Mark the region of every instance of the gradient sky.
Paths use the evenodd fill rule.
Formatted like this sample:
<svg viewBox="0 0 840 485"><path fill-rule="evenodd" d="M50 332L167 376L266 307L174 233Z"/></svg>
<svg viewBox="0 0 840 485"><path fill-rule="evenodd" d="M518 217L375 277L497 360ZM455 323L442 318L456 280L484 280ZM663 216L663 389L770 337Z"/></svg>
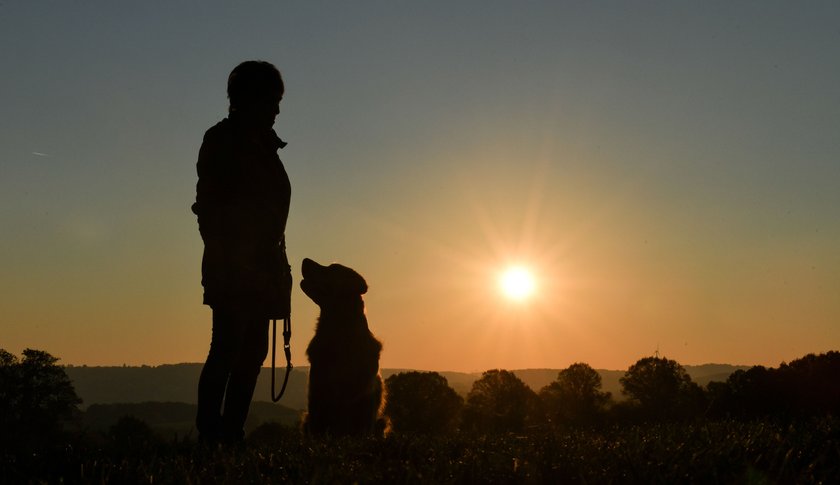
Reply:
<svg viewBox="0 0 840 485"><path fill-rule="evenodd" d="M131 365L204 361L210 338L210 309L201 305L200 264L202 245L190 206L195 195L195 160L204 131L226 115L225 81L231 68L247 58L273 61L283 72L287 88L275 129L290 145L280 153L294 187L287 239L297 284L303 257L353 266L368 279L367 311L372 330L384 342L383 367L474 371L492 368L563 367L580 360L598 368L622 369L655 351L684 364L714 362L772 365L840 345L840 2L311 2L253 1L244 10L228 2L11 1L0 4L0 266L0 346L18 355L26 347L47 350L68 364ZM523 305L508 301L497 292L496 274L515 261L532 267L539 279L537 296ZM317 310L296 286L293 298L293 361L303 365Z"/></svg>

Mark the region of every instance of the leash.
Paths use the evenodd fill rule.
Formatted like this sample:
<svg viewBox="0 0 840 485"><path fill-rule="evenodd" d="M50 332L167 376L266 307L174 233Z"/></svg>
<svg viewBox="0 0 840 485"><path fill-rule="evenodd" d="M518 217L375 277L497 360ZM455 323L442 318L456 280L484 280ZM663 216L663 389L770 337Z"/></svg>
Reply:
<svg viewBox="0 0 840 485"><path fill-rule="evenodd" d="M271 382L271 396L273 402L277 402L282 398L287 386L290 373L293 368L291 361L290 341L291 337L291 316L283 317L283 328L284 350L287 364L284 379L279 394L275 395L275 364L276 342L277 319L273 319L272 336L272 350L271 373L272 377Z"/></svg>

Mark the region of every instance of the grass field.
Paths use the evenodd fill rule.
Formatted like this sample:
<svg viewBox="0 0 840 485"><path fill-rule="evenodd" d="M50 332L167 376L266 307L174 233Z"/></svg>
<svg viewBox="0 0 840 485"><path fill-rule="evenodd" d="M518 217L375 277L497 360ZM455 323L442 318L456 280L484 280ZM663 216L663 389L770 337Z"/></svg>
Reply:
<svg viewBox="0 0 840 485"><path fill-rule="evenodd" d="M774 483L837 483L840 478L840 419L824 418L787 424L762 421L747 422L725 421L688 424L623 425L604 429L561 432L536 429L521 435L480 436L457 434L442 437L390 436L385 439L352 439L304 440L295 429L268 425L252 434L246 446L214 449L202 448L187 440L167 443L90 444L88 439L47 453L4 457L1 483L341 483Z"/></svg>

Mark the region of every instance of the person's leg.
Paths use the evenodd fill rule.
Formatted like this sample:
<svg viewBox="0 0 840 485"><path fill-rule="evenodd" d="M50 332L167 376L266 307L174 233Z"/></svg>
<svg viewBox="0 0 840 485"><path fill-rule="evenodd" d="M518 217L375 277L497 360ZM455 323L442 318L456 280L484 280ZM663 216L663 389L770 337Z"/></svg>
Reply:
<svg viewBox="0 0 840 485"><path fill-rule="evenodd" d="M222 438L223 431L221 410L225 391L241 339L238 329L239 323L232 312L220 309L214 309L212 318L213 322L210 349L199 379L196 424L200 439L212 441Z"/></svg>
<svg viewBox="0 0 840 485"><path fill-rule="evenodd" d="M259 373L268 352L268 342L269 320L258 317L244 317L240 323L242 331L242 344L233 362L224 405L223 422L225 437L232 440L241 440L244 436L244 427Z"/></svg>

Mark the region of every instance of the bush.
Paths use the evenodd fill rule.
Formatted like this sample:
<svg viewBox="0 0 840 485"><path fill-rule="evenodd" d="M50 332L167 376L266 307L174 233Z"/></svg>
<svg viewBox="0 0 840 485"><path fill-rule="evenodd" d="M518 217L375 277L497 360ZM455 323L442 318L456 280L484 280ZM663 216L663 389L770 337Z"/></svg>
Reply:
<svg viewBox="0 0 840 485"><path fill-rule="evenodd" d="M490 370L483 373L481 378L475 381L467 397L463 415L463 422L465 429L480 433L521 432L527 424L531 424L541 421L539 401L535 393L521 380L511 372L504 370Z"/></svg>
<svg viewBox="0 0 840 485"><path fill-rule="evenodd" d="M641 359L631 366L620 380L624 392L630 399L630 403L636 406L639 416L643 419L661 420L680 419L697 416L703 411L705 396L702 389L693 381L682 366L673 360L657 357L647 357Z"/></svg>
<svg viewBox="0 0 840 485"><path fill-rule="evenodd" d="M560 372L556 380L542 389L539 394L543 407L554 424L563 425L588 425L593 424L601 418L610 399L610 393L600 391L602 384L600 375L586 363L575 363Z"/></svg>
<svg viewBox="0 0 840 485"><path fill-rule="evenodd" d="M463 399L448 384L446 378L435 372L421 372L413 371L393 375L385 380L386 396L385 413L390 419L392 431L397 433L436 434L454 430L463 405Z"/></svg>

